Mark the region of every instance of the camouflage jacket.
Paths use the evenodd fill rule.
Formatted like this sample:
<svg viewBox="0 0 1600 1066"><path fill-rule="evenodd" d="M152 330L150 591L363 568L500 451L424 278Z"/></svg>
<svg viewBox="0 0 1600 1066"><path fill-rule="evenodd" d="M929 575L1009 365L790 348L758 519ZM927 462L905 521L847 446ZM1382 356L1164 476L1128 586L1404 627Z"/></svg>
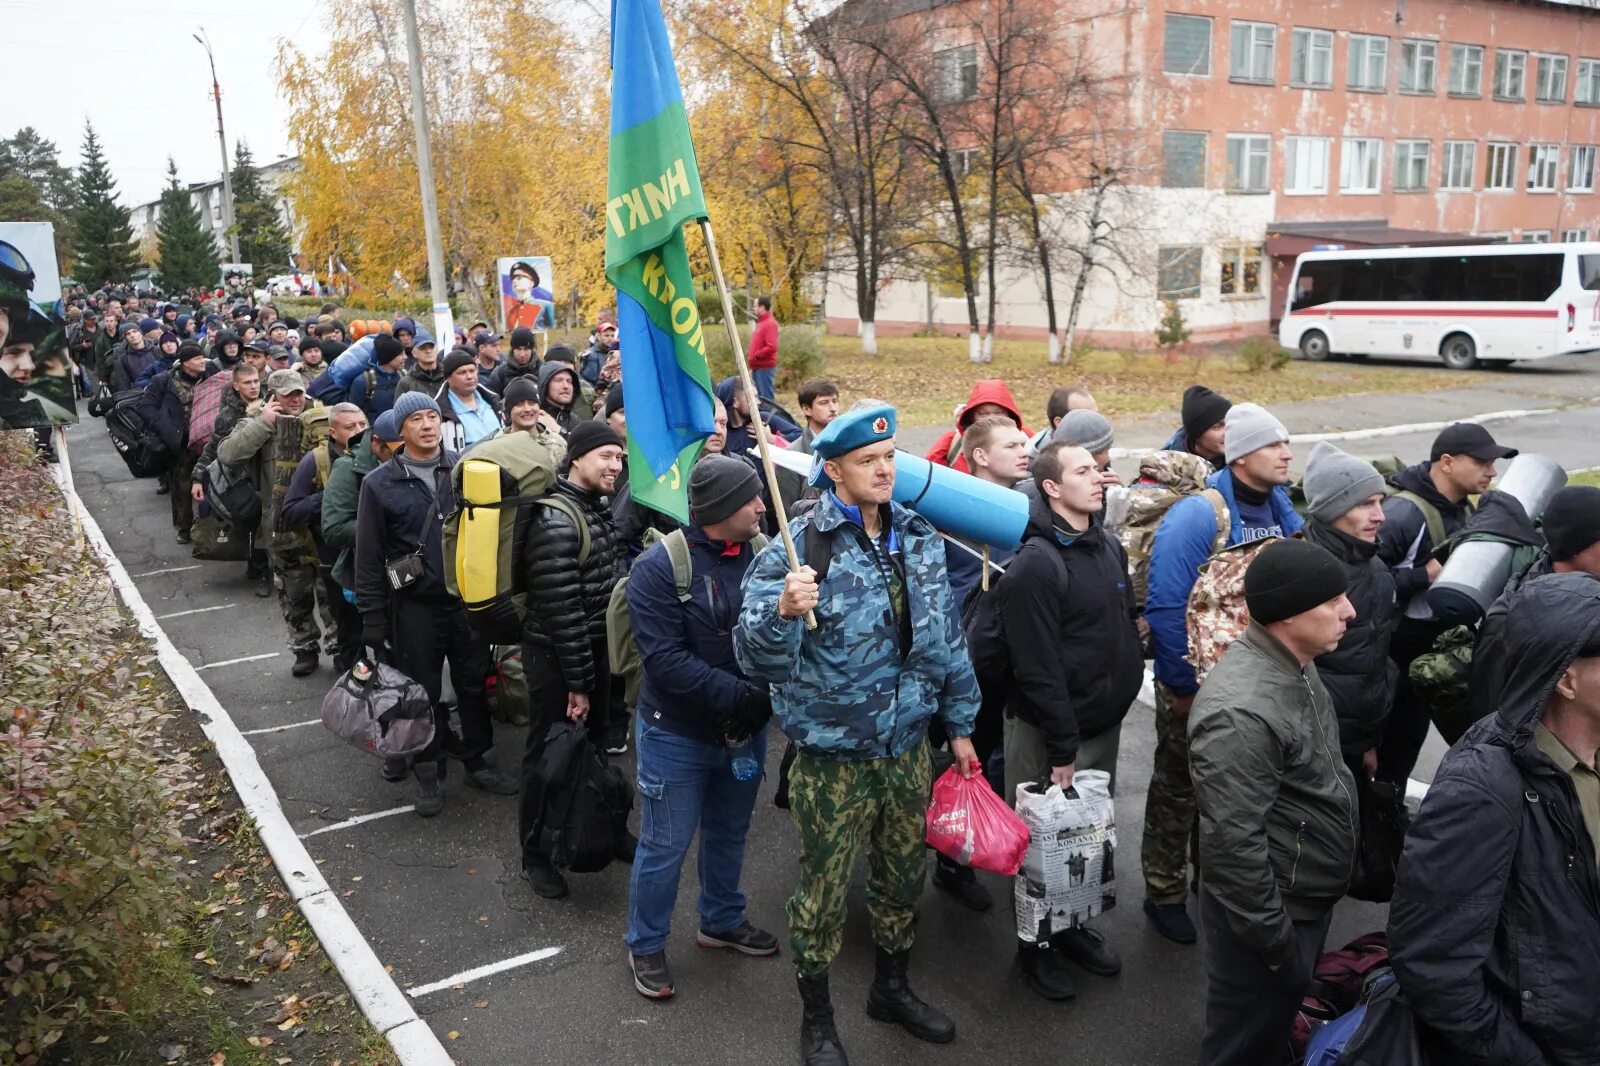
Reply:
<svg viewBox="0 0 1600 1066"><path fill-rule="evenodd" d="M970 735L980 699L958 609L948 582L943 545L931 523L898 504L888 504L893 532L901 549L912 640L903 660L883 557L830 493L824 493L813 510L789 523L802 566L807 564L806 527L814 522L833 550L816 611L818 629L809 631L802 619L783 620L776 611L788 566L783 542L775 539L755 560L745 578L743 606L733 645L741 670L753 681L770 683L774 712L782 728L802 752L843 760L865 760L901 755L923 741L931 717L938 713L951 737Z"/></svg>

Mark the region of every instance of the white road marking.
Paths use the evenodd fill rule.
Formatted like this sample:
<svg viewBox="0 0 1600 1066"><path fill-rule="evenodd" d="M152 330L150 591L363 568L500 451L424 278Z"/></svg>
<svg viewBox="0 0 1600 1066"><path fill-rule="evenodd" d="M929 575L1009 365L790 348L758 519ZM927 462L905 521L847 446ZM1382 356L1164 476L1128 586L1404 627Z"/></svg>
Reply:
<svg viewBox="0 0 1600 1066"><path fill-rule="evenodd" d="M164 574L175 573L197 570L203 568L198 564L193 565L167 568L150 571L139 574L131 575L134 579L140 579Z"/></svg>
<svg viewBox="0 0 1600 1066"><path fill-rule="evenodd" d="M315 719L269 727L242 731L241 736L252 736L278 732L284 730L312 725L322 724L322 719Z"/></svg>
<svg viewBox="0 0 1600 1066"><path fill-rule="evenodd" d="M326 833L351 827L379 819L415 811L414 805L406 805L400 807L361 815L302 834L300 839L306 839Z"/></svg>
<svg viewBox="0 0 1600 1066"><path fill-rule="evenodd" d="M237 664L274 658L280 655L280 652L273 652L230 659L207 664L197 667L198 672Z"/></svg>
<svg viewBox="0 0 1600 1066"><path fill-rule="evenodd" d="M158 621L171 619L232 608L237 605L231 603L176 612L154 616L154 620Z"/></svg>
<svg viewBox="0 0 1600 1066"><path fill-rule="evenodd" d="M547 947L495 963L468 970L429 984L406 989L406 995L416 998L460 984L464 984L511 969L553 957L562 951L562 947Z"/></svg>

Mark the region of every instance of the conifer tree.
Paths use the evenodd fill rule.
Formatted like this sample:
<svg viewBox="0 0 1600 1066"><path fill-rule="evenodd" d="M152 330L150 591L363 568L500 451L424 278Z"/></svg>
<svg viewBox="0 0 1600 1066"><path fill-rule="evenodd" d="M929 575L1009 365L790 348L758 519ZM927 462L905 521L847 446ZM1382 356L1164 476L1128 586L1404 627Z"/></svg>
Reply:
<svg viewBox="0 0 1600 1066"><path fill-rule="evenodd" d="M290 265L290 241L284 229L275 198L270 191L264 189L247 143L242 140L236 144L235 163L232 174L235 222L242 262L252 263L257 277L266 277L281 272Z"/></svg>
<svg viewBox="0 0 1600 1066"><path fill-rule="evenodd" d="M90 288L128 281L139 260L128 210L118 202L116 186L91 123L86 122L82 162L78 173L77 204L73 213L74 235L74 277Z"/></svg>
<svg viewBox="0 0 1600 1066"><path fill-rule="evenodd" d="M202 227L201 218L186 188L179 183L175 162L169 157L169 184L161 194L157 230L158 252L157 268L163 287L172 292L215 285L219 272L219 261L214 241Z"/></svg>

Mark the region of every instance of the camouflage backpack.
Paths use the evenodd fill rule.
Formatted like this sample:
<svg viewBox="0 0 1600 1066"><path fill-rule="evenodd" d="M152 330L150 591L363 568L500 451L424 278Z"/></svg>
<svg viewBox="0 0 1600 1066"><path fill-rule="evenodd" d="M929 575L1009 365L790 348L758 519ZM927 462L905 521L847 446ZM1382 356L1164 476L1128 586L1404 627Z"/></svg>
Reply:
<svg viewBox="0 0 1600 1066"><path fill-rule="evenodd" d="M1181 499L1196 494L1204 495L1216 510L1218 533L1212 551L1220 550L1226 543L1232 527L1227 505L1220 492L1207 487L1206 480L1212 473L1211 465L1199 456L1180 451L1155 451L1141 459L1138 481L1130 487L1127 519L1120 536L1128 559L1138 613L1143 616L1148 588L1150 556L1158 526L1168 511Z"/></svg>
<svg viewBox="0 0 1600 1066"><path fill-rule="evenodd" d="M1243 634L1250 619L1245 597L1245 573L1255 554L1265 546L1280 538L1268 537L1262 539L1225 548L1212 556L1201 568L1196 582L1191 591L1185 615L1189 649L1187 660L1194 666L1197 681L1203 683L1207 674L1214 668L1233 641Z"/></svg>

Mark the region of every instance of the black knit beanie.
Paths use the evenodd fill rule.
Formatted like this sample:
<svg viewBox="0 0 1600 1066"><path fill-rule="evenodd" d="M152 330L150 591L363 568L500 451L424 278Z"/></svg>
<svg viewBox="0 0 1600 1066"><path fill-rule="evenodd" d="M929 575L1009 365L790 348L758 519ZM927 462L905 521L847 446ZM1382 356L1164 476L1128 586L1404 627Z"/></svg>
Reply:
<svg viewBox="0 0 1600 1066"><path fill-rule="evenodd" d="M569 463L592 450L608 445L625 446L624 440L602 421L590 420L581 422L570 431L567 442L567 458Z"/></svg>
<svg viewBox="0 0 1600 1066"><path fill-rule="evenodd" d="M711 454L701 458L692 469L688 489L691 517L699 526L713 525L726 519L761 492L761 483L753 467L743 460L720 454Z"/></svg>
<svg viewBox="0 0 1600 1066"><path fill-rule="evenodd" d="M502 394L503 408L508 420L512 408L519 403L529 401L540 402L540 391L537 383L532 375L524 374L512 379L506 386Z"/></svg>
<svg viewBox="0 0 1600 1066"><path fill-rule="evenodd" d="M1282 539L1262 548L1250 563L1245 575L1246 602L1253 621L1263 624L1281 621L1317 607L1348 591L1348 580L1344 566L1327 550L1311 542L1297 539Z"/></svg>
<svg viewBox="0 0 1600 1066"><path fill-rule="evenodd" d="M1191 448L1199 437L1217 423L1223 421L1232 406L1232 402L1205 386L1196 384L1186 389L1183 396L1181 408L1181 419L1186 438Z"/></svg>

